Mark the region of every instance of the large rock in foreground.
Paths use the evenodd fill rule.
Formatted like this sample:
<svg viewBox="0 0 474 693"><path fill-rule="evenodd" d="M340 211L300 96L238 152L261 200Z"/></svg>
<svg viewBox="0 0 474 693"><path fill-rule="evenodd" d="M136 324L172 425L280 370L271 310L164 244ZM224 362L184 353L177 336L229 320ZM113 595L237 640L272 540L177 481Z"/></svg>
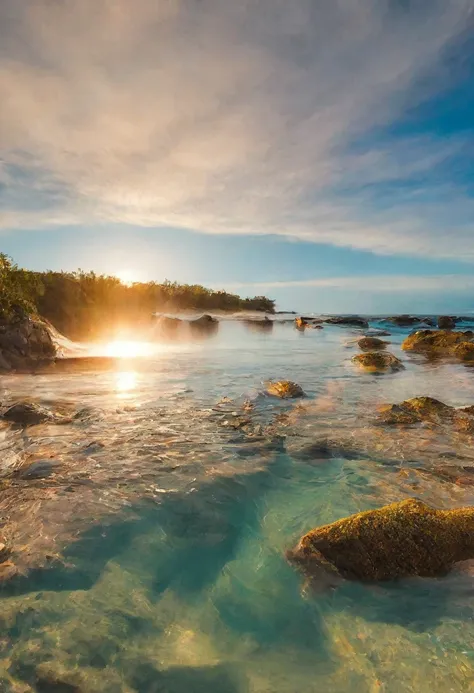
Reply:
<svg viewBox="0 0 474 693"><path fill-rule="evenodd" d="M409 399L404 401L399 404L393 404L383 408L378 418L379 422L387 425L427 423L445 425L450 425L456 430L461 432L470 433L474 432L474 424L473 407L468 407L460 409L450 406L434 398L424 396Z"/></svg>
<svg viewBox="0 0 474 693"><path fill-rule="evenodd" d="M431 330L421 330L415 332L407 337L402 344L402 350L435 355L454 356L463 360L470 360L474 359L474 345L472 342L474 335L473 331L459 332L440 330L435 331Z"/></svg>
<svg viewBox="0 0 474 693"><path fill-rule="evenodd" d="M433 509L419 500L409 499L374 510L360 513L313 530L303 536L295 549L287 553L288 559L295 564L309 577L317 576L326 569L348 579L363 581L383 581L412 576L433 577L446 575L455 563L474 557L474 508L469 507L445 511Z"/></svg>
<svg viewBox="0 0 474 693"><path fill-rule="evenodd" d="M399 359L389 352L377 351L372 351L357 355L352 358L353 362L366 372L373 373L380 373L395 372L404 369L404 365Z"/></svg>
<svg viewBox="0 0 474 693"><path fill-rule="evenodd" d="M55 358L56 350L48 325L38 318L25 317L12 322L5 322L0 324L0 370L18 370L34 368L36 364L45 363Z"/></svg>

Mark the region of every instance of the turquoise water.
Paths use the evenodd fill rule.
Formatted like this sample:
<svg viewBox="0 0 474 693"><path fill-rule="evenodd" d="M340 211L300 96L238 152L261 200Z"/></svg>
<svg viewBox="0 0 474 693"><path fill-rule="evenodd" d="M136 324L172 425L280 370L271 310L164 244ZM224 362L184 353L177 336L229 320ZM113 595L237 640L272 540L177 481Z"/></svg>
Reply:
<svg viewBox="0 0 474 693"><path fill-rule="evenodd" d="M2 403L29 397L65 414L82 411L67 425L46 424L22 430L0 427L2 488L0 503L4 536L13 553L1 569L0 691L214 693L333 692L376 693L473 691L474 680L473 566L467 564L441 580L409 580L389 585L324 584L309 593L301 576L285 561L284 554L309 528L413 495L441 508L472 504L474 487L437 474L440 465L474 467L471 439L440 430L387 431L372 425L379 405L417 395L433 395L452 405L474 404L474 371L456 364L428 363L421 357L408 357L399 347L408 330L392 328L390 351L404 360L406 371L381 377L359 373L351 363L360 331L337 327L299 333L289 324L277 324L270 332L251 329L236 321L222 321L216 334L201 341L155 342L146 357L120 359L112 370L4 377L2 381ZM261 395L267 379L289 379L298 382L309 396L303 402L279 401Z"/></svg>

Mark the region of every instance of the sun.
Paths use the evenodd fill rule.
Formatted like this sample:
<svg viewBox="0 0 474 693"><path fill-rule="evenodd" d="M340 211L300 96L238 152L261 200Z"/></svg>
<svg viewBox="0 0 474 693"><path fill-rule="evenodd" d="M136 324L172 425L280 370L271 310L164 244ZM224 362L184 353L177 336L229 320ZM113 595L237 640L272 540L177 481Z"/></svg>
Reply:
<svg viewBox="0 0 474 693"><path fill-rule="evenodd" d="M117 341L113 341L107 344L105 348L105 355L114 358L137 358L149 356L152 352L153 348L151 344L146 342L118 340Z"/></svg>
<svg viewBox="0 0 474 693"><path fill-rule="evenodd" d="M123 269L119 270L114 273L117 278L124 284L129 286L133 284L134 282L138 281L137 274L133 270L128 268Z"/></svg>

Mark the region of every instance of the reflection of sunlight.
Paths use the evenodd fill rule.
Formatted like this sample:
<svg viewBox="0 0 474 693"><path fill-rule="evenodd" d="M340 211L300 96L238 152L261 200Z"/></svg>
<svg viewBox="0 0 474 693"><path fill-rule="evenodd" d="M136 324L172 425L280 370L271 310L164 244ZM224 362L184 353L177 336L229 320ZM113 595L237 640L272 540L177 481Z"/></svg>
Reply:
<svg viewBox="0 0 474 693"><path fill-rule="evenodd" d="M137 382L137 374L132 371L127 372L118 372L116 375L116 390L121 393L127 393L136 388Z"/></svg>
<svg viewBox="0 0 474 693"><path fill-rule="evenodd" d="M110 357L127 358L143 357L152 354L152 345L146 342L132 341L118 341L109 342L106 346L105 354Z"/></svg>

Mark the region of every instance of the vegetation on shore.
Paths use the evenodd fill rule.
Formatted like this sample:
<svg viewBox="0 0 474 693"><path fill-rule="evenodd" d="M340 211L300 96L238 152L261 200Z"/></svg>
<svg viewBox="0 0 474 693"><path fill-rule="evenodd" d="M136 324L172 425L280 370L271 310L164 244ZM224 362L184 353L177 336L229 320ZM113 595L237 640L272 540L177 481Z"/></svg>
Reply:
<svg viewBox="0 0 474 693"><path fill-rule="evenodd" d="M245 298L223 291L215 291L199 285L179 284L171 281L124 284L118 278L79 270L75 272L33 272L19 268L7 255L0 253L0 319L7 320L14 319L15 315L37 313L48 320L60 331L72 339L94 338L103 334L104 325L113 330L149 323L152 314L157 311L168 312L187 310L206 311L225 311L234 312L246 310L274 313L275 302L263 296Z"/></svg>

